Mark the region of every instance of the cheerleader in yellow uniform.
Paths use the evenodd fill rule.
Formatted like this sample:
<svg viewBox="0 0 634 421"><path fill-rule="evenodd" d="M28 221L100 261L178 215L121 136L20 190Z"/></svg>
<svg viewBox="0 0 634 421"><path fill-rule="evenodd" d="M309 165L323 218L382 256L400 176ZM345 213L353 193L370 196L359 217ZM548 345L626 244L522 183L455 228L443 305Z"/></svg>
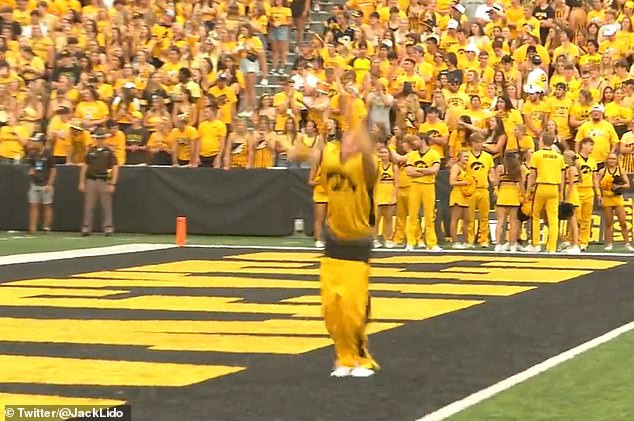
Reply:
<svg viewBox="0 0 634 421"><path fill-rule="evenodd" d="M568 206L572 205L572 214L567 220L567 225L570 235L571 245L562 251L569 254L578 254L581 250L579 246L579 227L576 212L580 205L579 193L577 188L580 180L580 170L578 164L578 157L574 151L569 150L564 152L564 161L567 167L564 174L564 198L562 206ZM560 217L561 219L561 210Z"/></svg>
<svg viewBox="0 0 634 421"><path fill-rule="evenodd" d="M251 136L247 131L245 120L238 119L235 123L235 131L228 136L226 142L224 162L225 164L224 168L228 170L230 168L247 168L248 163L252 161L249 157L250 150L249 145L253 143Z"/></svg>
<svg viewBox="0 0 634 421"><path fill-rule="evenodd" d="M375 188L375 201L377 208L377 216L375 226L375 234L374 247L377 248L382 245L378 238L378 227L382 221L383 226L382 233L386 248L393 248L395 244L392 242L393 230L393 219L396 202L396 193L398 188L399 168L390 160L390 153L386 145L379 143L378 150L379 161L378 164L378 176Z"/></svg>
<svg viewBox="0 0 634 421"><path fill-rule="evenodd" d="M625 242L625 248L629 251L634 251L634 247L630 245L630 232L627 226L625 214L624 201L622 190L630 188L630 182L618 164L617 154L611 152L607 157L606 162L606 166L599 171L598 176L600 183L600 189L601 195L599 202L603 208L604 218L604 240L606 244L605 250L610 252L613 248L613 224L615 213L619 221L623 238Z"/></svg>
<svg viewBox="0 0 634 421"><path fill-rule="evenodd" d="M496 199L496 215L497 219L496 228L496 241L495 252L507 251L516 252L518 249L518 242L520 230L520 221L518 218L518 212L524 192L523 172L517 151L508 151L504 152L503 162L495 168L495 187L494 191ZM505 242L507 225L508 224L508 235L509 243Z"/></svg>
<svg viewBox="0 0 634 421"><path fill-rule="evenodd" d="M322 233L327 211L328 198L325 189L321 180L321 159L322 153L325 143L319 134L312 146L315 155L319 157L315 163L311 167L309 178L309 185L314 186L313 191L314 213L314 236L316 248L324 248L325 246ZM328 119L325 126L327 139L328 142L339 142L341 138L341 134L336 120Z"/></svg>
<svg viewBox="0 0 634 421"><path fill-rule="evenodd" d="M253 162L248 162L248 168L269 168L274 166L275 141L275 134L270 129L270 122L267 116L261 116L258 121L258 131L249 139L251 140L249 158L252 158Z"/></svg>
<svg viewBox="0 0 634 421"><path fill-rule="evenodd" d="M468 155L468 151L460 151L456 157L456 163L451 167L450 174L450 181L451 189L449 201L449 205L451 209L450 224L450 234L453 242L452 249L465 249L467 241L467 228L469 224L469 209L471 197L475 191L475 179L467 173ZM462 223L464 242L462 243L458 242L458 224L461 219Z"/></svg>

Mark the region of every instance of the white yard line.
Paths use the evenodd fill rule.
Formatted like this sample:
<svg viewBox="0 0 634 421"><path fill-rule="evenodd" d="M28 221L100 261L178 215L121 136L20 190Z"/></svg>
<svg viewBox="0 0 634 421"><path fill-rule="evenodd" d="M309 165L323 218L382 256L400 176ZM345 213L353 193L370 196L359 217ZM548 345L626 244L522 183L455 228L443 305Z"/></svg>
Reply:
<svg viewBox="0 0 634 421"><path fill-rule="evenodd" d="M127 244L120 245L61 251L58 251L0 256L0 266L6 265L38 262L86 257L93 257L118 254L159 250L176 247L174 245L166 244Z"/></svg>
<svg viewBox="0 0 634 421"><path fill-rule="evenodd" d="M554 367L579 355L589 350L607 342L627 332L634 330L634 322L630 322L622 326L580 345L548 359L531 367L524 371L514 375L486 388L424 416L416 421L439 421L444 420L464 410L481 402Z"/></svg>

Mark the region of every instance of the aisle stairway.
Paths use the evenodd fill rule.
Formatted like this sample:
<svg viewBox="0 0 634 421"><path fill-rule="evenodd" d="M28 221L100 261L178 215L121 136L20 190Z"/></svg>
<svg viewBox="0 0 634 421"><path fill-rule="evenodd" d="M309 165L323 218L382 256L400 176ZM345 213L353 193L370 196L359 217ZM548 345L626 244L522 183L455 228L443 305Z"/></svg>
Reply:
<svg viewBox="0 0 634 421"><path fill-rule="evenodd" d="M306 42L312 40L312 32L322 35L323 33L326 21L332 14L332 9L335 4L332 0L328 0L320 2L320 12L311 11L309 24L306 29L305 38ZM266 75L268 81L268 85L264 86L260 84L261 78L258 78L258 83L256 86L258 97L264 93L275 94L280 90L280 84L284 76L272 75ZM292 74L292 68L297 56L295 52L295 45L296 33L294 29L290 33L290 38L289 53L287 57L287 64L284 71L290 76ZM267 61L270 69L271 63L271 53L267 51Z"/></svg>

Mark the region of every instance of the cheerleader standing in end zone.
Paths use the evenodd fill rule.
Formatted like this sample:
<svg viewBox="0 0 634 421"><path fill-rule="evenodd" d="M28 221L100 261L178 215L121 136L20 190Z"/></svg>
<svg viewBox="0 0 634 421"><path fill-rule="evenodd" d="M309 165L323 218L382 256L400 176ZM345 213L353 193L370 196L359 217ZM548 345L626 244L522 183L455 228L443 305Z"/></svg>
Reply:
<svg viewBox="0 0 634 421"><path fill-rule="evenodd" d="M368 351L366 327L368 322L370 306L369 288L370 258L372 244L373 206L373 188L377 179L376 158L371 138L364 129L358 127L343 136L341 142L328 142L322 152L320 180L325 189L328 200L325 236L325 257L321 259L320 273L322 312L327 329L334 342L336 356L335 369L330 374L334 377L370 377L379 367ZM308 159L307 155L297 154L294 147L289 152L289 159L295 161ZM313 152L310 157L314 163L318 159ZM345 113L350 116L350 106ZM348 94L349 88L343 93Z"/></svg>
<svg viewBox="0 0 634 421"><path fill-rule="evenodd" d="M386 248L393 248L395 245L392 240L393 232L393 220L396 202L396 193L398 189L399 170L398 166L394 164L390 158L390 152L385 144L379 143L377 150L379 158L378 163L378 176L375 188L375 201L377 208L376 215L374 247L379 249L382 245L378 238L378 227L382 220L383 225L382 234Z"/></svg>
<svg viewBox="0 0 634 421"><path fill-rule="evenodd" d="M470 214L469 210L471 197L475 191L475 179L468 174L466 169L469 157L467 151L459 151L456 157L456 163L451 167L449 180L452 188L450 194L449 205L451 209L450 230L450 235L453 243L452 249L463 249L467 248L467 231L470 219ZM463 243L458 242L458 221L462 219Z"/></svg>
<svg viewBox="0 0 634 421"><path fill-rule="evenodd" d="M516 151L506 151L503 156L503 160L502 164L498 165L495 170L495 185L494 194L496 198L496 215L497 219L496 228L496 241L495 252L509 251L514 252L518 252L518 242L521 222L518 218L518 210L521 203L521 198L525 195L522 166ZM505 243L507 223L509 228L508 243Z"/></svg>
<svg viewBox="0 0 634 421"><path fill-rule="evenodd" d="M568 150L563 153L565 163L567 167L564 173L564 185L563 202L561 206L572 206L572 215L567 220L567 228L570 234L569 237L571 241L569 245L561 251L570 254L578 254L582 251L579 246L579 227L576 215L580 204L580 196L577 188L580 180L580 173L578 163L578 157L573 150Z"/></svg>
<svg viewBox="0 0 634 421"><path fill-rule="evenodd" d="M625 215L624 200L621 190L630 188L630 183L627 176L623 172L618 163L617 157L615 153L610 153L607 157L606 162L606 166L599 171L598 175L601 195L599 199L599 202L603 209L604 218L604 240L606 244L605 250L610 252L613 248L613 224L615 213L619 221L623 238L625 242L625 248L629 251L634 251L634 247L631 246L630 239L630 230L628 229Z"/></svg>
<svg viewBox="0 0 634 421"><path fill-rule="evenodd" d="M317 160L311 167L309 179L309 185L314 186L313 191L314 213L314 236L316 248L324 248L325 244L323 240L323 228L326 216L328 199L325 189L321 182L321 160L324 147L323 137L318 134L319 138L315 139L312 147ZM337 121L333 119L328 119L325 126L326 132L327 142L338 142L341 137L340 130Z"/></svg>

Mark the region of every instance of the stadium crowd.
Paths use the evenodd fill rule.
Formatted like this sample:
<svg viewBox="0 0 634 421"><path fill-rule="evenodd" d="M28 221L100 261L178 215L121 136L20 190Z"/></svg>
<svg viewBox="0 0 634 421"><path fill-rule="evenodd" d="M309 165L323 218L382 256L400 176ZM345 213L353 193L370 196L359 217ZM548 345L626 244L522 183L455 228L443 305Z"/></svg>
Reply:
<svg viewBox="0 0 634 421"><path fill-rule="evenodd" d="M455 187L476 183L475 193L452 194L452 234L456 248L459 218L469 227L464 244L488 246L487 223L474 234L475 214L484 222L489 210L489 190L502 188L513 162L525 163L526 172L520 194L528 197L532 153L545 145L566 157L568 167L593 175L585 181L566 169L564 177L577 177L560 201L576 203L580 238L573 241L572 250L587 248L587 220L598 197L629 186L628 174L634 172L634 60L633 2L629 0L485 1L467 17L465 5L447 0L354 0L335 5L304 0L179 1L163 0L1 0L0 5L0 163L8 164L28 161L31 142L43 142L54 164L82 164L97 132L113 151L118 165L142 164L226 168L261 168L292 165L286 153L298 144L315 149L352 126L366 125L389 147L377 149L385 168L392 166L382 181L393 184L394 193L380 193L391 208L380 208L379 217L397 213L395 235L384 235L386 246L403 242L407 213L420 211L409 206L408 153L426 143L438 157L438 167L450 169L450 184ZM332 11L319 34L307 31L310 14L325 6ZM579 204L566 196L578 186L592 190L592 204L583 193ZM497 214L509 220L513 232L519 204ZM606 218L625 215L618 200L604 212ZM316 186L316 215L323 215L326 205ZM346 106L354 110L350 119L342 118ZM316 165L311 182L318 185L319 171ZM426 235L431 235L433 221L427 217ZM424 243L433 250L436 240L428 237ZM412 227L411 238L420 237L419 228ZM288 63L289 51L295 51L295 63ZM595 164L580 165L581 157ZM422 202L425 214L434 211Z"/></svg>

